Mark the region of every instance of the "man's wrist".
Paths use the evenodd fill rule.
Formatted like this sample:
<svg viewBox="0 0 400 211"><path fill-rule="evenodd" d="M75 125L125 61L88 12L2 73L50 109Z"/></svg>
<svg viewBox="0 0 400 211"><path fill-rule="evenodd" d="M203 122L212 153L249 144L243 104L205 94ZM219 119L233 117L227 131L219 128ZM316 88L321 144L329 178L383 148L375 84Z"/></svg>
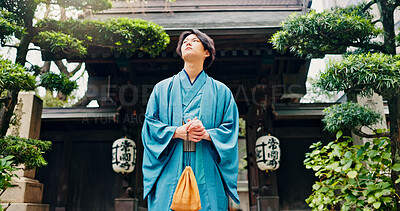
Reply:
<svg viewBox="0 0 400 211"><path fill-rule="evenodd" d="M211 138L208 132L206 131L204 135L203 139L210 141L211 141Z"/></svg>
<svg viewBox="0 0 400 211"><path fill-rule="evenodd" d="M172 138L177 138L186 140L185 139L187 138L187 134L186 130L181 130L180 126L179 128L178 126L177 129L176 129L174 134Z"/></svg>

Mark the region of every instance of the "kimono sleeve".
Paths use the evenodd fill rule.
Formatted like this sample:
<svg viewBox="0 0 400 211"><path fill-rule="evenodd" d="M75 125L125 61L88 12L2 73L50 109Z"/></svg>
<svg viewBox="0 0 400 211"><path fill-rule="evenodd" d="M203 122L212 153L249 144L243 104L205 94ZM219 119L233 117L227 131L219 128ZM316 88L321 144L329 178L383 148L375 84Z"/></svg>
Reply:
<svg viewBox="0 0 400 211"><path fill-rule="evenodd" d="M206 130L209 134L219 157L216 161L218 167L226 185L229 190L228 192L233 200L237 203L239 203L239 198L237 192L238 161L238 146L239 116L237 107L233 97L231 93L226 98L226 104L223 110L223 114L221 124L214 128ZM222 112L220 111L217 108L217 112Z"/></svg>
<svg viewBox="0 0 400 211"><path fill-rule="evenodd" d="M168 161L170 157L173 145L170 143L175 131L177 127L168 125L168 124L160 120L159 113L161 112L165 112L160 104L158 96L159 92L156 86L153 90L148 102L145 118L142 130L142 138L144 150L143 157L143 165L142 167L143 175L144 197L145 199L150 192Z"/></svg>
<svg viewBox="0 0 400 211"><path fill-rule="evenodd" d="M158 98L159 90L158 92L159 87L157 85L153 90L152 94L151 94L148 102L146 111L145 115L145 119L142 130L142 139L144 147L149 151L145 152L150 154L148 155L158 159L159 159L162 154L167 147L171 140L176 130L177 126L171 126L161 121L159 115L160 111L163 112L160 107L159 96Z"/></svg>

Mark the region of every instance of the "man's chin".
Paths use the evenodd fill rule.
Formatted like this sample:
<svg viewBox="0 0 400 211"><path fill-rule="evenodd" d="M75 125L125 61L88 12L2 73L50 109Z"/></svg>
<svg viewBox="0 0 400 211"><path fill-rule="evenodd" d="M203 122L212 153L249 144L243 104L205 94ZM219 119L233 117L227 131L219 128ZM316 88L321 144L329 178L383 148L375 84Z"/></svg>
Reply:
<svg viewBox="0 0 400 211"><path fill-rule="evenodd" d="M201 57L191 52L188 52L183 55L182 56L183 60L186 61L190 61L197 60L201 59Z"/></svg>

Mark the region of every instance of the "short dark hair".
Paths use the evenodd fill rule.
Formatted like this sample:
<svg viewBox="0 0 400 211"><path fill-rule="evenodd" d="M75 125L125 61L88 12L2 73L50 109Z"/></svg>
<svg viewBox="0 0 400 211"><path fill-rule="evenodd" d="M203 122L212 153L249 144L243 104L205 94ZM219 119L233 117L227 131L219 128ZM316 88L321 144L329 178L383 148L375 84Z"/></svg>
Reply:
<svg viewBox="0 0 400 211"><path fill-rule="evenodd" d="M207 57L204 62L203 68L205 69L209 68L215 59L216 51L215 52L214 41L209 36L202 32L196 29L193 29L189 31L185 31L180 35L176 51L178 54L178 55L182 57L181 47L185 38L190 35L193 34L195 34L199 39L203 45L205 50L207 50L210 54L211 55Z"/></svg>

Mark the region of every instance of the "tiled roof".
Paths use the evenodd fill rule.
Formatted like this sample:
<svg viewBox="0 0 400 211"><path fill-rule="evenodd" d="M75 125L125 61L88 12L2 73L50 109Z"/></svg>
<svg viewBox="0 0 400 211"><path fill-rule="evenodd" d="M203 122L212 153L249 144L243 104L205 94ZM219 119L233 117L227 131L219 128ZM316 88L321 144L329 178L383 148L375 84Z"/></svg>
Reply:
<svg viewBox="0 0 400 211"><path fill-rule="evenodd" d="M162 26L167 30L192 29L190 28L205 29L217 29L264 28L270 28L279 27L280 22L293 12L304 12L304 7L302 4L303 0L209 0L203 0L199 1L189 0L176 0L175 2L167 3L163 0L149 0L145 1L113 1L113 6L111 9L94 14L88 15L84 18L89 19L103 20L109 18L121 17L138 18L154 22Z"/></svg>
<svg viewBox="0 0 400 211"><path fill-rule="evenodd" d="M302 0L200 0L177 0L173 2L167 4L165 0L148 0L146 1L112 1L113 8L102 13L121 13L128 12L132 13L151 12L177 12L200 11L221 10L219 11L234 10L294 10L292 9L298 10L302 8Z"/></svg>
<svg viewBox="0 0 400 211"><path fill-rule="evenodd" d="M237 11L233 12L212 12L190 13L162 13L144 14L124 15L120 15L117 17L123 17L138 18L154 22L162 26L167 30L184 29L190 29L194 28L201 29L215 29L238 28L265 28L278 27L280 26L280 22L287 18L292 12L284 11L262 11L242 12ZM90 19L105 19L115 17L115 15L110 15L104 14L91 17L87 17Z"/></svg>
<svg viewBox="0 0 400 211"><path fill-rule="evenodd" d="M87 14L85 18L88 19L103 20L109 18L121 17L138 18L154 22L164 27L167 31L171 30L190 29L194 28L201 29L213 29L268 28L279 27L279 23L287 17L290 13L304 11L303 0L200 0L178 0L168 3L164 0L130 1L112 1L113 6L111 9L99 12L95 14Z"/></svg>

